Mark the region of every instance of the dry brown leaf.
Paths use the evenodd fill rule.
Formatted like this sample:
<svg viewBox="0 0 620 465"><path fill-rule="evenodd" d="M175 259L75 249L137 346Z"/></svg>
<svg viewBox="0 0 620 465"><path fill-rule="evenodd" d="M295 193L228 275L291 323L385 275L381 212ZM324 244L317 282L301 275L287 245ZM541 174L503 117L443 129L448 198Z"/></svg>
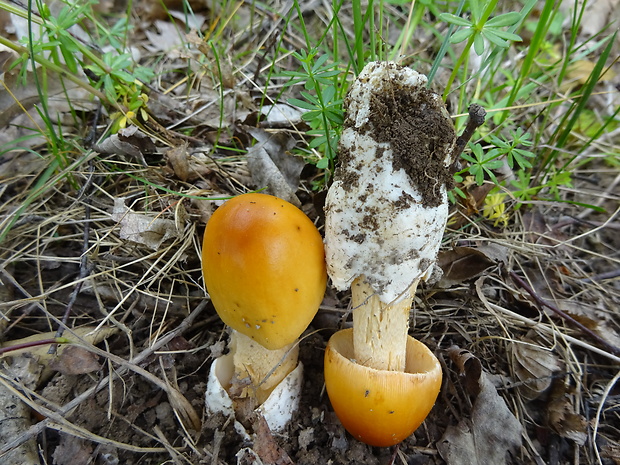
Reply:
<svg viewBox="0 0 620 465"><path fill-rule="evenodd" d="M89 463L93 450L92 444L85 440L72 435L70 435L60 432L60 444L57 446L52 455L54 460L54 465L72 465L85 464Z"/></svg>
<svg viewBox="0 0 620 465"><path fill-rule="evenodd" d="M588 60L578 60L568 65L566 77L561 84L560 88L564 93L576 86L582 86L588 81L596 64L595 62ZM609 67L599 78L598 82L610 81L616 76L615 72Z"/></svg>
<svg viewBox="0 0 620 465"><path fill-rule="evenodd" d="M491 266L495 265L495 261L478 249L469 247L456 247L450 250L439 252L437 262L443 271L443 275L438 285L440 287L447 288L478 276L485 270Z"/></svg>
<svg viewBox="0 0 620 465"><path fill-rule="evenodd" d="M294 147L295 143L293 138L282 132L271 133L258 128L251 128L247 131L257 140L257 144L250 148L247 152L248 167L251 173L253 181L258 188L267 187L266 192L281 198L299 207L301 204L295 193L299 185L300 175L305 163L300 159L290 154L290 150Z"/></svg>
<svg viewBox="0 0 620 465"><path fill-rule="evenodd" d="M16 437L32 425L32 413L30 409L2 380L0 384L0 436L0 444L5 444ZM22 384L30 388L34 388L40 376L42 366L32 357L24 355L14 358L11 364L4 367L4 372L13 379L24 380ZM37 451L37 443L35 439L30 439L14 450L2 456L2 465L19 465L39 463Z"/></svg>
<svg viewBox="0 0 620 465"><path fill-rule="evenodd" d="M48 354L49 345L44 345L19 349L1 354L0 359L7 357L16 357L24 354L28 354L36 359L43 367L38 383L48 380L54 372L49 365L52 360L63 353L71 344L60 344L57 348L56 354ZM114 334L118 332L118 328L108 327L102 328L94 333L95 327L88 326L72 329L72 331L76 336L67 332L62 336L67 340L77 342L82 339L91 344L95 345ZM16 340L8 341L0 344L0 347L5 348L37 341L55 338L56 332L48 332L39 334Z"/></svg>
<svg viewBox="0 0 620 465"><path fill-rule="evenodd" d="M175 174L178 178L184 182L188 180L190 167L189 162L188 142L182 142L181 144L166 151L164 155Z"/></svg>
<svg viewBox="0 0 620 465"><path fill-rule="evenodd" d="M90 373L99 370L101 366L98 361L98 357L90 351L78 346L70 346L63 350L58 358L52 360L50 364L50 368L66 375L74 375Z"/></svg>
<svg viewBox="0 0 620 465"><path fill-rule="evenodd" d="M570 394L567 391L567 386L562 382L558 382L554 384L554 388L551 394L551 399L547 407L548 422L550 427L562 437L569 439L580 445L584 445L588 437L587 430L587 422L584 416L575 413Z"/></svg>
<svg viewBox="0 0 620 465"><path fill-rule="evenodd" d="M265 419L262 415L258 414L253 424L255 434L254 439L253 449L260 458L264 464L281 465L294 465L294 463L285 451L278 445L273 436Z"/></svg>
<svg viewBox="0 0 620 465"><path fill-rule="evenodd" d="M147 165L144 155L156 151L156 147L150 138L135 126L130 126L120 130L106 139L100 144L94 145L93 150L102 154L110 154L124 156L138 160L145 166Z"/></svg>
<svg viewBox="0 0 620 465"><path fill-rule="evenodd" d="M552 375L561 368L559 361L556 355L552 352L534 344L525 341L523 342L512 342L513 369L516 377L521 384L518 389L522 396L529 400L536 399L550 387L552 382Z"/></svg>
<svg viewBox="0 0 620 465"><path fill-rule="evenodd" d="M482 374L482 366L479 359L470 352L457 346L452 346L447 351L450 358L459 370L459 374L464 377L464 384L469 394L476 396L479 394L480 388L480 378Z"/></svg>
<svg viewBox="0 0 620 465"><path fill-rule="evenodd" d="M235 456L237 459L237 465L264 465L262 461L256 452L251 449L246 447L240 450Z"/></svg>
<svg viewBox="0 0 620 465"><path fill-rule="evenodd" d="M448 465L501 465L506 463L506 457L509 453L514 455L521 445L521 425L498 394L487 373L481 370L478 382L479 392L475 399L472 410L471 419L464 418L455 426L449 426L446 430L443 437L437 444L437 448L441 456ZM477 373L478 364L473 356L467 356L469 352L461 350L457 347L452 347L450 355L463 362L457 362L464 367L466 377L469 366L476 371L472 373Z"/></svg>
<svg viewBox="0 0 620 465"><path fill-rule="evenodd" d="M613 444L609 443L611 444L607 444L601 448L601 456L610 460L613 460L614 465L620 465L620 445Z"/></svg>
<svg viewBox="0 0 620 465"><path fill-rule="evenodd" d="M143 214L135 213L126 206L124 198L115 198L113 210L111 217L112 219L120 224L120 230L119 235L121 239L125 239L142 244L154 250L158 250L163 242L171 238L175 238L180 236L180 232L173 220L153 217Z"/></svg>

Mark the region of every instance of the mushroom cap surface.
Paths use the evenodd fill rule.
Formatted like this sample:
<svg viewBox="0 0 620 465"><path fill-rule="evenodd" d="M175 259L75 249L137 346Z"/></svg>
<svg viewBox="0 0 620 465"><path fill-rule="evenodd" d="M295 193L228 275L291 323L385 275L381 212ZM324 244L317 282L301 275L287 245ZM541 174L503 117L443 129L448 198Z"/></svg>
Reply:
<svg viewBox="0 0 620 465"><path fill-rule="evenodd" d="M331 337L325 352L325 383L332 407L343 425L355 438L372 446L387 447L397 444L412 434L425 419L433 407L441 386L442 374L441 366L432 352L423 344L412 337L408 335L406 366L405 372L378 370L361 365L353 360L353 329L345 329L336 333Z"/></svg>
<svg viewBox="0 0 620 465"><path fill-rule="evenodd" d="M336 289L347 290L355 278L363 274L385 304L396 301L415 279L429 276L435 261L448 216L447 187L453 180L449 167L456 136L453 124L439 96L426 88L426 76L392 62L370 62L362 71L352 85L345 101L346 117L339 144L339 164L326 199L325 243L328 272Z"/></svg>
<svg viewBox="0 0 620 465"><path fill-rule="evenodd" d="M204 234L202 257L202 267L205 284L218 315L227 325L253 339L269 350L279 349L296 340L307 327L316 313L324 295L326 284L326 271L322 238L312 221L299 209L286 201L270 195L251 193L233 197L216 210L208 222Z"/></svg>

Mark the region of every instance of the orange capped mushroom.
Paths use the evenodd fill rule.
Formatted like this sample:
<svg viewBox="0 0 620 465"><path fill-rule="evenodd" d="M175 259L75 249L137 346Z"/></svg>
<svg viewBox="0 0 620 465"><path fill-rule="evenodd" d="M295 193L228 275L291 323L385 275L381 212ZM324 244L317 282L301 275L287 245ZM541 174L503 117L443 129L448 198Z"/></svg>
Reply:
<svg viewBox="0 0 620 465"><path fill-rule="evenodd" d="M326 284L326 272L322 239L314 224L301 210L284 200L265 194L249 193L230 199L214 212L205 229L202 254L202 269L207 290L220 319L234 330L231 339L231 351L234 355L234 374L229 389L235 396L255 398L257 405L263 402L279 382L297 366L297 348L294 344L313 318L322 300ZM249 376L251 383L244 382Z"/></svg>

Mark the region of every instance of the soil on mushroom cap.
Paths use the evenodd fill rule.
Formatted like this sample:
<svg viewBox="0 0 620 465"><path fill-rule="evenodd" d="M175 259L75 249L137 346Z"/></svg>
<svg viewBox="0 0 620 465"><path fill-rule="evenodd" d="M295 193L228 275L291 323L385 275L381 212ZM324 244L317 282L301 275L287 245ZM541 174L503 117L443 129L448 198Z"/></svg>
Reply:
<svg viewBox="0 0 620 465"><path fill-rule="evenodd" d="M384 83L383 91L375 93L372 98L368 129L376 141L390 143L393 153L393 170L404 169L413 184L421 194L423 203L427 206L435 207L443 201L440 188L443 184L450 188L454 179L444 161L452 148L456 137L455 130L443 107L442 101L430 90L423 88L416 93L411 93L411 87L405 85L397 79L390 79ZM430 178L436 182L429 182Z"/></svg>

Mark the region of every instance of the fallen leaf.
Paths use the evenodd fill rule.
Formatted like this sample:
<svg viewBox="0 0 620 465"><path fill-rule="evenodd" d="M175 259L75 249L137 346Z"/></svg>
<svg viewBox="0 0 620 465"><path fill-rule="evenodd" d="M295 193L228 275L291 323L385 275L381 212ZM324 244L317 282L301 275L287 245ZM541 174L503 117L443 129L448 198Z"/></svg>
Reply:
<svg viewBox="0 0 620 465"><path fill-rule="evenodd" d="M584 85L589 79L596 64L595 62L588 60L577 60L568 66L566 75L560 87L563 92L568 92L572 87ZM599 78L599 82L608 81L612 80L616 75L612 69L608 67Z"/></svg>
<svg viewBox="0 0 620 465"><path fill-rule="evenodd" d="M437 444L437 448L441 456L448 465L501 465L506 463L506 454L514 455L521 445L521 425L498 394L487 373L481 370L478 382L479 393L475 397L470 418L464 418L455 426L451 425L446 430L443 437ZM459 358L464 358L463 365L467 376L468 365L477 371L478 364L473 362L471 357L466 357L467 351L463 351L454 346L450 351Z"/></svg>
<svg viewBox="0 0 620 465"><path fill-rule="evenodd" d="M175 238L180 236L180 232L177 228L175 221L167 219L153 217L148 215L136 213L126 206L124 198L116 198L111 216L112 220L118 222L120 226L120 230L119 235L121 239L125 239L142 244L154 250L158 250L163 242L171 238Z"/></svg>
<svg viewBox="0 0 620 465"><path fill-rule="evenodd" d="M0 444L6 444L28 430L32 423L32 410L7 386L5 381L1 379L0 384L0 438ZM4 366L3 373L12 378L19 380L21 384L33 389L38 381L42 368L32 356L22 355L13 359L11 363ZM3 465L18 465L39 463L36 440L32 438L4 455L1 460Z"/></svg>
<svg viewBox="0 0 620 465"><path fill-rule="evenodd" d="M175 174L181 181L187 181L189 177L190 166L189 161L188 145L185 141L180 144L166 151L164 155Z"/></svg>
<svg viewBox="0 0 620 465"><path fill-rule="evenodd" d="M608 443L601 448L601 456L606 459L613 460L614 465L620 465L620 446L612 443Z"/></svg>
<svg viewBox="0 0 620 465"><path fill-rule="evenodd" d="M251 449L246 447L240 450L235 456L237 459L237 465L264 465L262 461L256 452Z"/></svg>
<svg viewBox="0 0 620 465"><path fill-rule="evenodd" d="M281 465L294 465L294 463L285 451L277 444L265 419L262 415L258 414L253 424L255 434L254 435L254 440L253 449L260 458L264 464Z"/></svg>
<svg viewBox="0 0 620 465"><path fill-rule="evenodd" d="M518 390L523 397L529 400L533 400L537 398L549 388L553 380L552 375L561 368L557 356L551 351L545 349L526 340L519 342L514 342L511 344L514 374L520 383Z"/></svg>
<svg viewBox="0 0 620 465"><path fill-rule="evenodd" d="M567 387L564 382L556 382L550 396L550 401L547 407L547 414L549 426L559 435L564 438L569 439L580 445L584 445L588 437L587 428L588 423L585 418L575 412L571 399L571 395L567 391Z"/></svg>
<svg viewBox="0 0 620 465"><path fill-rule="evenodd" d="M60 444L55 449L53 454L54 464L57 465L70 465L85 464L89 463L93 450L93 445L81 438L71 435L63 433L60 433Z"/></svg>
<svg viewBox="0 0 620 465"><path fill-rule="evenodd" d="M480 378L482 374L482 366L480 360L467 350L461 349L457 346L452 346L447 351L450 358L459 370L459 374L464 377L464 384L469 394L475 396L479 395L480 389Z"/></svg>
<svg viewBox="0 0 620 465"><path fill-rule="evenodd" d="M74 375L90 373L99 370L101 366L98 361L98 357L90 351L78 346L70 346L63 350L58 358L52 360L50 364L50 368L66 375Z"/></svg>
<svg viewBox="0 0 620 465"><path fill-rule="evenodd" d="M440 287L447 288L478 276L485 270L495 264L494 260L490 258L483 252L475 248L467 247L456 247L447 251L440 251L437 259L437 263L443 271L443 275L438 285Z"/></svg>
<svg viewBox="0 0 620 465"><path fill-rule="evenodd" d="M266 117L262 120L265 121L269 127L289 127L293 125L298 124L302 121L302 116L304 112L298 108L290 106L289 104L277 103L272 105L266 105L260 108L260 112Z"/></svg>
<svg viewBox="0 0 620 465"><path fill-rule="evenodd" d="M305 164L301 159L290 154L290 150L294 147L295 143L294 139L283 132L270 133L261 129L253 128L247 130L258 142L247 151L247 162L253 181L258 188L266 187L267 193L277 196L299 207L301 204L295 193L299 185L300 174Z"/></svg>
<svg viewBox="0 0 620 465"><path fill-rule="evenodd" d="M156 151L156 147L150 138L135 126L130 126L120 130L106 139L100 144L96 144L92 149L101 154L109 154L126 156L132 159L138 159L145 167L147 164L144 155Z"/></svg>
<svg viewBox="0 0 620 465"><path fill-rule="evenodd" d="M571 9L575 7L579 8L580 20L580 36L584 38L589 38L601 32L606 26L617 23L620 18L620 0L589 0L584 4L571 1L561 2L563 7L567 9ZM574 13L571 11L565 11L565 18L571 18ZM580 11L582 7L586 7L584 11Z"/></svg>
<svg viewBox="0 0 620 465"><path fill-rule="evenodd" d="M144 31L148 39L144 46L148 51L155 53L167 52L178 48L182 48L184 44L184 33L180 31L179 26L173 22L167 21L157 20L153 22L157 32L150 29Z"/></svg>
<svg viewBox="0 0 620 465"><path fill-rule="evenodd" d="M66 343L57 345L56 354L49 354L49 345L43 345L32 347L28 347L6 352L0 355L0 359L5 358L13 358L25 354L27 354L35 359L43 368L37 380L37 384L46 381L55 373L50 366L51 361L55 358L60 356L71 345ZM95 345L114 334L118 332L118 328L108 327L104 327L93 333L95 327L87 326L72 329L72 334L65 331L63 338L68 340L77 342L82 339L91 344ZM48 332L39 334L16 340L7 341L0 344L1 348L11 347L47 339L51 339L56 336L56 332Z"/></svg>

